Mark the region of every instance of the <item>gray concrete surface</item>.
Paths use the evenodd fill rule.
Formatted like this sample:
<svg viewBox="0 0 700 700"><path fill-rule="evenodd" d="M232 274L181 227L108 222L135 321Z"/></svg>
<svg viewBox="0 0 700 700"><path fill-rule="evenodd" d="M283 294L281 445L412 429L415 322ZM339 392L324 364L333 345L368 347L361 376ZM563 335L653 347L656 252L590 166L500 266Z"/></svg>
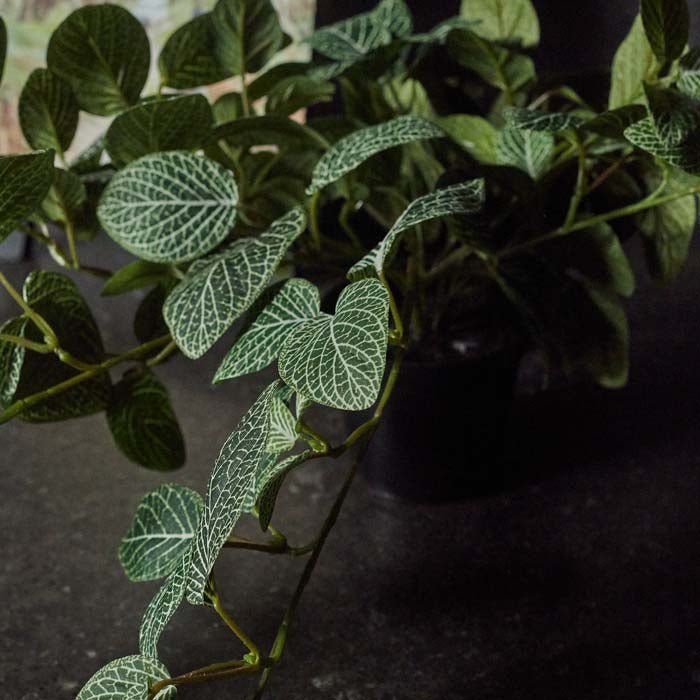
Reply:
<svg viewBox="0 0 700 700"><path fill-rule="evenodd" d="M508 481L498 494L456 504L426 507L380 500L358 480L304 598L285 656L270 686L269 700L561 700L683 700L700 697L700 484L699 429L700 253L697 247L679 285L659 291L641 277L639 293L630 305L634 345L631 387L614 393L579 387L518 400L508 434ZM0 427L0 533L0 697L9 700L69 700L95 669L113 658L135 652L140 616L157 585L128 583L116 559L116 547L142 494L165 479L128 463L114 448L102 416L41 427L15 423ZM162 368L188 441L189 461L172 479L202 490L220 445L267 378L258 377L213 388L207 383L225 347L219 347L198 364L179 358ZM256 553L226 553L217 578L239 621L265 646L269 645L302 563ZM161 654L173 673L239 654L236 643L211 611L184 607L164 635ZM318 527L338 482L339 470L325 463L296 474L281 501L278 520L300 542ZM97 301L109 349L129 347L129 321L136 299ZM249 698L246 683L224 681L180 690L182 700ZM92 254L95 264L108 256L111 266L121 256L100 243ZM2 268L20 281L28 266ZM11 306L0 298L0 319L8 316Z"/></svg>

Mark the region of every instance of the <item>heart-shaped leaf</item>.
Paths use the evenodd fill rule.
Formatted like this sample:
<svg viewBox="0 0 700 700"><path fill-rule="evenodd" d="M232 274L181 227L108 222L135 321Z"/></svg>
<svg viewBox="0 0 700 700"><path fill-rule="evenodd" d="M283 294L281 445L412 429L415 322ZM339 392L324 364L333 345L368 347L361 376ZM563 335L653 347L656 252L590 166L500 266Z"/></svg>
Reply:
<svg viewBox="0 0 700 700"><path fill-rule="evenodd" d="M20 378L26 350L23 346L10 341L0 341L0 408L4 408L12 403ZM27 318L21 317L6 321L0 328L0 333L21 338L25 336L26 327L29 322Z"/></svg>
<svg viewBox="0 0 700 700"><path fill-rule="evenodd" d="M276 11L269 0L219 0L212 13L215 37L214 51L220 65L231 74L238 75L258 72L283 46L285 38L279 23Z"/></svg>
<svg viewBox="0 0 700 700"><path fill-rule="evenodd" d="M540 35L540 29L537 14L531 0L462 0L461 11L461 18L474 23L474 29L481 36L489 40L519 43L526 47L534 46L539 43Z"/></svg>
<svg viewBox="0 0 700 700"><path fill-rule="evenodd" d="M115 660L107 664L94 674L83 687L77 695L76 700L148 700L150 686L159 681L170 678L170 674L166 667L155 659L137 655L132 655ZM170 684L155 696L154 700L172 700L176 693L176 686Z"/></svg>
<svg viewBox="0 0 700 700"><path fill-rule="evenodd" d="M238 195L236 184L230 173L217 163L201 156L182 151L172 151L143 156L130 164L114 176L102 195L98 208L98 218L110 236L123 247L139 257L154 262L181 262L194 259L209 251L224 240L235 224Z"/></svg>
<svg viewBox="0 0 700 700"><path fill-rule="evenodd" d="M383 151L400 145L427 139L446 137L445 132L435 124L419 117L405 115L381 124L361 129L343 138L324 154L315 166L311 183L307 193L312 194L341 178L372 156Z"/></svg>
<svg viewBox="0 0 700 700"><path fill-rule="evenodd" d="M107 417L109 428L117 446L130 460L142 466L159 471L169 471L180 468L185 463L185 446L183 437L165 387L150 371L126 374L114 387L107 411Z"/></svg>
<svg viewBox="0 0 700 700"><path fill-rule="evenodd" d="M551 133L544 131L526 131L511 127L506 127L500 132L496 152L499 163L516 167L526 172L531 178L536 179L547 170L554 148L554 138Z"/></svg>
<svg viewBox="0 0 700 700"><path fill-rule="evenodd" d="M187 600L193 604L203 604L206 585L218 554L244 509L255 497L254 491L258 469L266 454L265 450L269 433L269 418L270 402L283 390L278 380L266 388L239 423L222 448L209 480L204 508L192 549L192 561L187 584Z"/></svg>
<svg viewBox="0 0 700 700"><path fill-rule="evenodd" d="M22 155L0 156L0 241L2 241L40 205L52 184L54 170L53 165L54 151L49 150L41 152Z"/></svg>
<svg viewBox="0 0 700 700"><path fill-rule="evenodd" d="M137 101L147 78L150 64L150 49L147 35L139 21L124 8L113 4L101 4L81 7L70 14L53 33L47 51L48 68L70 84L82 109L97 115L110 115L121 111Z"/></svg>
<svg viewBox="0 0 700 700"><path fill-rule="evenodd" d="M163 85L177 89L188 89L218 82L229 77L230 73L221 67L212 50L215 39L214 27L211 13L203 13L180 27L168 38L159 56L158 65Z"/></svg>
<svg viewBox="0 0 700 700"><path fill-rule="evenodd" d="M222 252L197 261L186 278L179 283L167 299L164 309L164 317L177 344L188 357L195 358L200 357L229 329L236 319L250 307L270 281L289 247L305 228L305 217L301 209L294 209L274 223L267 232L259 236L239 239Z"/></svg>
<svg viewBox="0 0 700 700"><path fill-rule="evenodd" d="M384 371L388 336L388 315L389 305L388 292L377 279L365 279L350 285L344 289L338 300L334 317L325 313L305 323L292 332L285 344L279 360L280 375L287 384L316 403L346 410L363 410L373 405L378 396Z"/></svg>
<svg viewBox="0 0 700 700"><path fill-rule="evenodd" d="M198 525L203 505L202 497L191 489L175 484L164 484L144 497L138 507L130 528L122 540L119 549L119 557L125 572L132 581L154 580L166 576L175 570L179 562L190 546Z"/></svg>
<svg viewBox="0 0 700 700"><path fill-rule="evenodd" d="M348 276L352 281L374 274L378 276L382 274L395 249L402 233L417 225L437 218L457 214L475 213L483 206L485 195L483 178L449 186L414 200L400 216L380 244L366 255L349 270Z"/></svg>
<svg viewBox="0 0 700 700"><path fill-rule="evenodd" d="M31 73L20 94L18 105L18 115L22 131L27 142L33 149L53 149L61 155L71 144L77 127L79 115L79 107L70 84L49 70L40 68Z"/></svg>
<svg viewBox="0 0 700 700"><path fill-rule="evenodd" d="M214 378L214 382L218 382L261 370L275 360L290 332L306 321L314 318L320 313L320 296L316 286L303 279L290 279L264 309L246 332L241 335L224 359Z"/></svg>
<svg viewBox="0 0 700 700"><path fill-rule="evenodd" d="M162 151L179 150L193 150L201 147L207 139L212 122L212 111L207 99L201 95L182 95L145 102L129 109L114 119L105 136L105 145L114 165L120 167L142 156Z"/></svg>
<svg viewBox="0 0 700 700"><path fill-rule="evenodd" d="M641 0L641 17L650 46L661 64L674 60L682 54L688 40L690 21L687 0Z"/></svg>

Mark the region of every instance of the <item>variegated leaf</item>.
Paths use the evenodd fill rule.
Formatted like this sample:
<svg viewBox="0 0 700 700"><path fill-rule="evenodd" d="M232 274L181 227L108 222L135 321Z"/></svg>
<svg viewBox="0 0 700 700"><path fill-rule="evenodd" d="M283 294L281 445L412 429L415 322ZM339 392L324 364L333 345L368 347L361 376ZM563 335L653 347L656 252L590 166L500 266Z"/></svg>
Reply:
<svg viewBox="0 0 700 700"><path fill-rule="evenodd" d="M288 385L316 403L346 410L362 410L371 407L378 397L384 371L388 338L388 321L389 299L385 288L377 279L367 279L351 284L343 290L337 302L335 316L323 314L297 328L286 341L279 360L280 375Z"/></svg>
<svg viewBox="0 0 700 700"><path fill-rule="evenodd" d="M426 139L439 138L446 136L445 132L435 124L418 117L406 115L381 124L361 129L340 140L321 157L314 169L311 184L307 191L312 194L352 171L371 156L393 147Z"/></svg>
<svg viewBox="0 0 700 700"><path fill-rule="evenodd" d="M666 143L659 137L651 117L647 117L627 127L624 132L625 137L635 146L656 156L674 166L691 173L700 173L700 135L694 134L686 142L679 145L673 145Z"/></svg>
<svg viewBox="0 0 700 700"><path fill-rule="evenodd" d="M304 413L314 404L312 400L297 392L295 396L295 414L297 419L301 418Z"/></svg>
<svg viewBox="0 0 700 700"><path fill-rule="evenodd" d="M280 398L274 398L270 404L270 423L268 439L266 449L268 453L277 455L286 452L292 449L297 440L296 422L295 418L285 403Z"/></svg>
<svg viewBox="0 0 700 700"><path fill-rule="evenodd" d="M680 61L680 76L677 83L677 88L685 94L694 99L700 99L700 48L693 48L684 55Z"/></svg>
<svg viewBox="0 0 700 700"><path fill-rule="evenodd" d="M26 351L24 347L10 341L0 341L0 408L4 408L12 402L21 377L21 371ZM7 320L0 328L0 334L10 335L22 338L25 334L26 328L29 322L26 316Z"/></svg>
<svg viewBox="0 0 700 700"><path fill-rule="evenodd" d="M619 139L624 138L624 129L647 116L647 110L642 104L630 104L618 108L603 112L585 123L582 127L585 130L610 138L615 138Z"/></svg>
<svg viewBox="0 0 700 700"><path fill-rule="evenodd" d="M177 344L188 357L197 358L204 354L230 327L239 316L251 306L271 279L289 247L305 228L305 217L302 209L294 209L274 223L266 233L256 237L239 239L222 252L197 261L186 278L179 283L167 299L163 310L165 319Z"/></svg>
<svg viewBox="0 0 700 700"><path fill-rule="evenodd" d="M204 508L195 537L192 552L192 560L187 583L187 600L193 604L203 604L205 590L210 574L220 550L236 524L246 505L253 498L258 469L265 456L265 449L268 439L270 402L281 390L281 383L277 380L263 392L243 418L223 446L214 466L208 484Z"/></svg>
<svg viewBox="0 0 700 700"><path fill-rule="evenodd" d="M585 121L582 118L570 113L546 112L536 110L520 108L509 108L505 113L508 125L519 129L535 131L555 132L578 127Z"/></svg>
<svg viewBox="0 0 700 700"><path fill-rule="evenodd" d="M123 247L141 258L155 262L181 262L193 259L209 251L223 241L235 224L238 195L236 184L231 174L220 165L204 157L183 151L172 151L147 155L133 162L114 176L102 195L98 208L100 221L110 236Z"/></svg>
<svg viewBox="0 0 700 700"><path fill-rule="evenodd" d="M142 581L158 579L173 572L181 559L190 547L199 522L203 504L201 496L191 489L175 484L164 484L144 497L137 509L131 526L122 540L119 549L119 558L126 574L132 581Z"/></svg>
<svg viewBox="0 0 700 700"><path fill-rule="evenodd" d="M349 270L348 277L353 281L373 274L381 275L395 250L402 233L411 228L424 222L449 215L473 213L481 209L484 202L485 192L483 179L475 179L446 187L414 200L401 215L381 242Z"/></svg>
<svg viewBox="0 0 700 700"><path fill-rule="evenodd" d="M320 296L316 286L303 279L292 279L287 281L250 327L236 342L224 359L214 378L214 382L218 382L261 370L276 359L286 339L293 330L306 321L317 316L320 311Z"/></svg>
<svg viewBox="0 0 700 700"><path fill-rule="evenodd" d="M657 133L662 142L670 146L682 145L700 129L700 105L694 100L680 92L673 89L661 88L645 84L645 91L652 120Z"/></svg>
<svg viewBox="0 0 700 700"><path fill-rule="evenodd" d="M133 655L115 660L107 664L94 674L83 687L77 695L76 700L147 700L149 696L149 690L151 685L159 681L170 678L170 674L166 667L156 660L145 656ZM176 693L176 687L173 685L165 687L153 700L172 700Z"/></svg>
<svg viewBox="0 0 700 700"><path fill-rule="evenodd" d="M540 131L526 131L511 127L506 127L501 131L497 145L497 159L501 164L516 167L528 173L533 179L537 179L548 167L554 148L554 138L551 133Z"/></svg>

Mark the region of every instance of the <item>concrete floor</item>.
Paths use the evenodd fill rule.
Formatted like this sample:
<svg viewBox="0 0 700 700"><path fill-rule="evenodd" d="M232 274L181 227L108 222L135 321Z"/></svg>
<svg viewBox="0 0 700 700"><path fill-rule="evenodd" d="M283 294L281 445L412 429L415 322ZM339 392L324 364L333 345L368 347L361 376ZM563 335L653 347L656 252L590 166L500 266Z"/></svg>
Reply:
<svg viewBox="0 0 700 700"><path fill-rule="evenodd" d="M285 656L270 685L269 700L533 700L683 700L700 697L700 369L700 250L696 245L691 262L675 288L658 290L640 276L639 293L632 302L633 364L630 388L614 393L579 387L518 400L508 433L507 482L497 495L444 506L415 506L378 499L358 480L307 590ZM132 465L114 449L103 416L66 423L41 426L12 423L0 429L2 563L0 567L0 698L10 700L69 700L95 669L113 658L136 652L140 615L158 585L128 583L116 560L116 548L142 495L165 478ZM188 440L189 464L171 479L202 490L221 443L268 378L260 376L214 388L207 383L225 348L221 346L197 364L180 358L161 368ZM302 563L261 554L226 552L217 578L238 620L265 648L270 643ZM187 606L175 618L161 641L162 656L173 674L239 654L236 643L211 611ZM277 520L297 542L314 532L329 505L340 471L320 463L295 475L281 500ZM136 298L97 300L109 349L129 346L128 329ZM226 681L179 691L187 700L246 698L246 682ZM93 262L108 254L112 265L120 255L97 245ZM29 267L2 268L19 281ZM0 319L8 316L11 308L4 296L0 301Z"/></svg>

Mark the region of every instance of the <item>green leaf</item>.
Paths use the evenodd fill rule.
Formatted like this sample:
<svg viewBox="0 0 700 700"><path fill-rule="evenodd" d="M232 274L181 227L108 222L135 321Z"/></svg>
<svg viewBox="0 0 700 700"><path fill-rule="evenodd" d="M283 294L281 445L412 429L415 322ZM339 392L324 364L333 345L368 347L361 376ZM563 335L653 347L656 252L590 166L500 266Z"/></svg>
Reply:
<svg viewBox="0 0 700 700"><path fill-rule="evenodd" d="M54 151L49 150L40 152L22 155L0 156L0 241L4 240L21 223L34 212L44 199L52 183Z"/></svg>
<svg viewBox="0 0 700 700"><path fill-rule="evenodd" d="M163 307L168 294L174 285L175 280L170 280L166 283L162 282L151 290L143 299L139 305L135 314L133 324L134 333L141 344L164 336L169 332L163 316Z"/></svg>
<svg viewBox="0 0 700 700"><path fill-rule="evenodd" d="M320 312L320 295L315 285L303 279L290 279L281 289L248 329L237 341L224 359L214 378L215 383L261 370L277 358L289 334L301 324L316 317Z"/></svg>
<svg viewBox="0 0 700 700"><path fill-rule="evenodd" d="M293 448L297 440L298 435L296 429L296 419L282 399L276 397L272 399L269 407L270 413L270 421L268 439L266 446L266 452L273 454L279 454L287 452Z"/></svg>
<svg viewBox="0 0 700 700"><path fill-rule="evenodd" d="M201 148L208 137L212 123L212 111L207 99L201 95L182 95L149 101L130 108L115 118L105 134L105 145L114 165L120 167L145 155L162 151L178 150L185 151Z"/></svg>
<svg viewBox="0 0 700 700"><path fill-rule="evenodd" d="M506 127L500 132L497 147L497 159L501 164L514 166L524 171L534 179L536 179L545 172L550 162L554 149L554 138L551 133L543 131L526 131L511 127Z"/></svg>
<svg viewBox="0 0 700 700"><path fill-rule="evenodd" d="M34 149L53 149L61 155L71 144L78 124L79 108L71 87L67 82L47 69L38 68L31 73L20 94L18 105L18 115L21 128L27 143Z"/></svg>
<svg viewBox="0 0 700 700"><path fill-rule="evenodd" d="M311 450L307 450L299 454L291 456L279 462L275 462L271 469L262 475L258 487L257 507L260 527L266 532L270 524L278 495L285 479L290 472L308 459L315 453Z"/></svg>
<svg viewBox="0 0 700 700"><path fill-rule="evenodd" d="M185 446L183 437L165 387L151 371L138 372L126 373L120 381L114 386L111 400L107 409L107 417L109 428L117 446L131 461L150 469L161 471L169 471L183 467L185 460Z"/></svg>
<svg viewBox="0 0 700 700"><path fill-rule="evenodd" d="M104 350L99 332L89 308L80 294L74 282L63 275L51 272L35 271L28 276L23 286L23 296L28 305L43 317L56 332L61 347L83 362L94 364L104 360ZM102 373L38 404L22 412L21 419L32 422L48 422L85 416L103 410L108 403L111 387L108 374ZM76 375L78 371L61 362L54 354L26 353L14 399L18 400L49 388ZM28 325L26 332L28 339L43 343L43 335L33 326Z"/></svg>
<svg viewBox="0 0 700 700"><path fill-rule="evenodd" d="M19 383L26 350L23 346L7 341L0 341L0 408L5 408L12 403L17 388ZM25 337L26 328L29 321L25 316L8 320L0 326L0 334L12 335L21 338Z"/></svg>
<svg viewBox="0 0 700 700"><path fill-rule="evenodd" d="M175 263L191 260L209 251L223 241L235 224L238 193L232 174L215 162L204 157L183 151L172 151L143 156L130 164L114 176L102 195L98 208L98 216L107 233L120 245L137 256L153 262Z"/></svg>
<svg viewBox="0 0 700 700"><path fill-rule="evenodd" d="M535 70L533 62L529 57L516 53L485 39L469 29L462 28L451 31L448 36L447 43L448 52L459 63L477 74L488 83L511 96L535 78Z"/></svg>
<svg viewBox="0 0 700 700"><path fill-rule="evenodd" d="M280 83L292 77L306 75L310 65L306 62L290 62L274 65L253 80L248 87L248 94L251 101L256 101L269 95L272 90Z"/></svg>
<svg viewBox="0 0 700 700"><path fill-rule="evenodd" d="M101 4L81 7L70 14L53 33L47 51L48 68L69 83L72 87L81 109L94 114L105 116L114 114L137 102L148 75L150 63L150 48L146 32L137 19L122 7L112 4Z"/></svg>
<svg viewBox="0 0 700 700"><path fill-rule="evenodd" d="M53 182L48 194L42 203L41 208L44 215L50 220L63 223L74 222L81 210L87 199L87 194L85 186L78 175L70 171L55 168Z"/></svg>
<svg viewBox="0 0 700 700"><path fill-rule="evenodd" d="M641 17L648 41L654 53L662 65L672 61L680 56L684 51L689 35L689 13L686 0L641 0Z"/></svg>
<svg viewBox="0 0 700 700"><path fill-rule="evenodd" d="M295 400L295 411L297 419L301 418L304 413L314 404L312 400L297 392Z"/></svg>
<svg viewBox="0 0 700 700"><path fill-rule="evenodd" d="M289 118L276 115L266 115L241 118L218 125L213 131L211 141L224 140L229 146L248 148L253 146L270 145L277 145L283 148L291 147L298 148L324 149L328 145L323 138L312 129Z"/></svg>
<svg viewBox="0 0 700 700"><path fill-rule="evenodd" d="M209 479L204 508L195 537L192 552L192 561L187 584L187 600L193 604L203 604L204 592L211 572L219 552L245 508L255 497L254 491L258 469L265 456L265 450L269 433L269 410L271 400L280 394L281 382L277 381L268 386L241 420L222 448Z"/></svg>
<svg viewBox="0 0 700 700"><path fill-rule="evenodd" d="M157 644L163 631L181 604L184 598L188 573L190 566L190 551L188 550L177 563L175 570L171 573L149 604L142 618L139 636L139 649L142 655L152 658L158 658Z"/></svg>
<svg viewBox="0 0 700 700"><path fill-rule="evenodd" d="M630 104L611 110L603 112L582 125L582 129L610 138L620 139L624 138L624 130L630 125L643 119L647 114L646 108L640 104Z"/></svg>
<svg viewBox="0 0 700 700"><path fill-rule="evenodd" d="M274 223L267 232L259 236L239 239L223 251L198 261L186 278L177 285L166 301L164 315L173 337L185 355L191 358L200 357L225 333L239 316L248 309L262 292L271 279L289 247L305 228L305 217L301 209L294 209Z"/></svg>
<svg viewBox="0 0 700 700"><path fill-rule="evenodd" d="M309 40L312 48L320 54L328 58L342 63L352 64L366 57L370 52L387 45L396 37L404 37L410 34L412 29L412 19L409 11L403 0L383 0L374 10L366 12L317 30Z"/></svg>
<svg viewBox="0 0 700 700"><path fill-rule="evenodd" d="M653 277L664 283L670 283L678 276L687 258L689 247L698 219L696 195L690 195L649 209L638 216L639 225L645 237L645 249L648 265ZM671 194L687 190L688 183L681 173L672 171L663 194ZM658 175L649 183L655 190L658 185Z"/></svg>
<svg viewBox="0 0 700 700"><path fill-rule="evenodd" d="M454 141L478 161L485 163L495 163L496 157L496 146L498 135L496 128L483 118L475 115L455 114L437 119L437 123L450 137Z"/></svg>
<svg viewBox="0 0 700 700"><path fill-rule="evenodd" d="M679 90L693 99L700 99L700 48L693 48L682 57L679 64L680 70L680 76L676 85Z"/></svg>
<svg viewBox="0 0 700 700"><path fill-rule="evenodd" d="M509 126L524 130L552 132L557 132L578 127L585 122L582 118L570 113L547 112L530 109L516 108L508 108L505 112L507 123Z"/></svg>
<svg viewBox="0 0 700 700"><path fill-rule="evenodd" d="M484 179L476 179L446 187L414 200L401 215L381 242L349 270L348 278L355 280L374 274L381 276L396 249L402 233L411 228L422 223L449 215L475 213L482 208L485 198Z"/></svg>
<svg viewBox="0 0 700 700"><path fill-rule="evenodd" d="M212 13L215 37L214 51L220 65L231 74L239 76L257 72L263 68L282 47L284 43L284 35L280 26L276 12L269 0L219 0Z"/></svg>
<svg viewBox="0 0 700 700"><path fill-rule="evenodd" d="M236 92L231 92L220 96L212 106L212 111L215 125L219 125L230 121L234 121L244 116L244 108L241 94Z"/></svg>
<svg viewBox="0 0 700 700"><path fill-rule="evenodd" d="M331 82L318 80L305 76L294 76L285 79L276 84L269 94L266 106L266 113L288 116L303 108L319 103L331 101L336 88Z"/></svg>
<svg viewBox="0 0 700 700"><path fill-rule="evenodd" d="M515 42L527 47L536 46L540 41L540 29L537 14L530 0L462 0L461 11L461 17L474 23L476 32L484 38L495 41Z"/></svg>
<svg viewBox="0 0 700 700"><path fill-rule="evenodd" d="M214 26L211 12L200 15L181 26L168 38L158 58L158 65L163 85L177 89L187 89L215 83L225 79L231 75L218 62L212 50L215 39Z"/></svg>
<svg viewBox="0 0 700 700"><path fill-rule="evenodd" d="M73 159L69 165L70 170L77 174L82 175L93 173L101 168L100 162L104 149L104 136L100 136Z"/></svg>
<svg viewBox="0 0 700 700"><path fill-rule="evenodd" d="M164 484L144 497L138 506L131 525L121 542L119 549L119 558L126 574L131 581L142 581L159 579L174 572L191 545L200 520L203 507L203 500L197 492L177 484Z"/></svg>
<svg viewBox="0 0 700 700"><path fill-rule="evenodd" d="M148 700L150 686L159 681L170 678L170 674L166 667L155 659L137 655L133 655L118 659L109 663L103 667L90 678L77 695L76 700ZM176 686L170 685L157 694L154 700L172 700L176 693Z"/></svg>
<svg viewBox="0 0 700 700"><path fill-rule="evenodd" d="M652 81L658 72L659 66L646 36L640 15L638 15L633 24L629 33L616 52L612 66L611 89L609 99L609 109L615 109L643 99L643 83Z"/></svg>
<svg viewBox="0 0 700 700"><path fill-rule="evenodd" d="M700 105L682 93L676 90L645 85L645 91L653 123L658 137L666 144L670 146L683 145L700 127Z"/></svg>
<svg viewBox="0 0 700 700"><path fill-rule="evenodd" d="M311 184L307 191L310 195L336 181L353 170L372 156L393 147L426 139L446 137L445 132L434 123L407 114L384 123L361 129L340 140L325 153L315 166Z"/></svg>
<svg viewBox="0 0 700 700"><path fill-rule="evenodd" d="M682 144L672 145L665 142L660 138L651 117L647 117L627 127L624 132L625 137L633 144L639 148L652 154L672 165L690 173L700 173L700 134L693 134Z"/></svg>
<svg viewBox="0 0 700 700"><path fill-rule="evenodd" d="M279 362L279 374L287 384L316 403L345 410L363 410L373 405L378 396L384 371L388 338L388 292L377 279L366 279L349 285L342 292L337 302L335 315L322 314L294 330L284 345Z"/></svg>
<svg viewBox="0 0 700 700"><path fill-rule="evenodd" d="M170 279L170 268L166 265L140 260L136 260L117 271L106 282L101 292L101 296L110 296L123 294Z"/></svg>
<svg viewBox="0 0 700 700"><path fill-rule="evenodd" d="M0 82L1 84L4 72L5 63L7 52L7 32L6 25L4 19L0 16Z"/></svg>

